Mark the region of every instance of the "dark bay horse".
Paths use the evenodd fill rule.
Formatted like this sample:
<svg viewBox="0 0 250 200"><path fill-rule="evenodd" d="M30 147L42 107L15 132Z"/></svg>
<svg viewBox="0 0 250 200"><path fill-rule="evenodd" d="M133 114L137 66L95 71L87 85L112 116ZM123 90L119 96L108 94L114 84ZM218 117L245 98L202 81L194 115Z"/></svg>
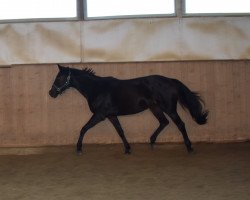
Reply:
<svg viewBox="0 0 250 200"><path fill-rule="evenodd" d="M154 145L158 135L169 123L169 122L165 115L166 113L176 125L181 132L188 152L193 152L192 146L187 134L184 123L181 119L177 112L177 101L184 107L188 109L192 117L197 123L201 125L207 122L208 111L204 109L204 104L198 94L191 91L182 83L177 80L158 75L154 75L126 80L121 80L111 77L99 77L90 69L86 68L82 70L75 69L58 65L59 71L51 88L49 95L54 98L61 94L67 89L72 87L79 91L87 100L90 109L93 114L89 121L85 124L81 130L77 145L77 153L82 154L82 144L84 136L87 131L98 123L108 118L115 128L122 140L125 148L125 153L130 153L130 146L125 136L122 128L117 116L134 114L149 109L157 119L160 124L150 138L150 142L152 146Z"/></svg>

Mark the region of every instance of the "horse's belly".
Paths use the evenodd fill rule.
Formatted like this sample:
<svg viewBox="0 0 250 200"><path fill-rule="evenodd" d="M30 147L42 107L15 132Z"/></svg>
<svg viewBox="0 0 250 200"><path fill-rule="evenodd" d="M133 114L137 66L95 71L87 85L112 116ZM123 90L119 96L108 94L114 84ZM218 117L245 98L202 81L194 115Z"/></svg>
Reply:
<svg viewBox="0 0 250 200"><path fill-rule="evenodd" d="M145 110L149 107L149 103L148 100L142 98L140 99L127 99L119 104L118 109L118 115L124 115L135 114L141 112Z"/></svg>

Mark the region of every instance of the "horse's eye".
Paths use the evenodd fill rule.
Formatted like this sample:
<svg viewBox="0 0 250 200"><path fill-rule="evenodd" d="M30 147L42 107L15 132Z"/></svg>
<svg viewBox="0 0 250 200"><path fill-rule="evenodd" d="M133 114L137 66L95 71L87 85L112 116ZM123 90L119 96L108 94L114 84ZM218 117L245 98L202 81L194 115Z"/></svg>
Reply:
<svg viewBox="0 0 250 200"><path fill-rule="evenodd" d="M60 82L62 82L64 80L64 76L60 76L56 79Z"/></svg>

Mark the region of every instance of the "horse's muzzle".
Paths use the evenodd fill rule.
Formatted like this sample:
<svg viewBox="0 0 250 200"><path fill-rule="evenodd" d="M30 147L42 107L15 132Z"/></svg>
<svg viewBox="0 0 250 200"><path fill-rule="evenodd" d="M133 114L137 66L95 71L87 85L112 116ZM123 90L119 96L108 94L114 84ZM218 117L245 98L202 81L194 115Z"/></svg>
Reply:
<svg viewBox="0 0 250 200"><path fill-rule="evenodd" d="M49 91L49 95L53 98L56 98L58 96L58 92L52 89Z"/></svg>

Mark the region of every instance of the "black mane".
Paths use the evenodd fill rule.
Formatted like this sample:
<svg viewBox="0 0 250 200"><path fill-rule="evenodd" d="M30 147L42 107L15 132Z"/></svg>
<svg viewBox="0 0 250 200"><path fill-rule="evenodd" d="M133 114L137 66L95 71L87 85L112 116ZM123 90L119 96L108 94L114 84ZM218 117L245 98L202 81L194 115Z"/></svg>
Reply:
<svg viewBox="0 0 250 200"><path fill-rule="evenodd" d="M80 75L81 73L83 75L96 76L94 71L93 70L93 69L86 67L82 69L78 69L69 67L70 71L74 72Z"/></svg>
<svg viewBox="0 0 250 200"><path fill-rule="evenodd" d="M95 76L95 72L90 68L86 67L87 68L82 69L82 73L83 72L89 75L94 76Z"/></svg>

